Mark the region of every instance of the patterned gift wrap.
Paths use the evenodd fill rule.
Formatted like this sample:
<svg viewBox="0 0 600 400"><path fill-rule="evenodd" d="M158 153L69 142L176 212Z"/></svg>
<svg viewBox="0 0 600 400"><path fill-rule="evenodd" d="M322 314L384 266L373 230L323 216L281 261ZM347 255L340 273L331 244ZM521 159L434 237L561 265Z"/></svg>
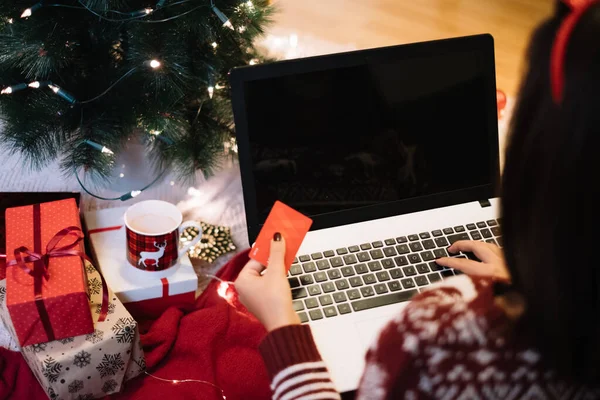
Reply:
<svg viewBox="0 0 600 400"><path fill-rule="evenodd" d="M109 394L119 392L125 382L141 374L145 369L145 361L137 324L114 294L110 291L110 301L107 320L101 322L97 322L100 313L101 297L100 275L92 265L86 262L85 268L88 279L89 293L91 297L90 305L94 321L94 333L45 343L26 346L21 349L23 356L39 382L51 399L56 400L101 398ZM16 336L5 303L5 281L0 281L0 317L13 336Z"/></svg>

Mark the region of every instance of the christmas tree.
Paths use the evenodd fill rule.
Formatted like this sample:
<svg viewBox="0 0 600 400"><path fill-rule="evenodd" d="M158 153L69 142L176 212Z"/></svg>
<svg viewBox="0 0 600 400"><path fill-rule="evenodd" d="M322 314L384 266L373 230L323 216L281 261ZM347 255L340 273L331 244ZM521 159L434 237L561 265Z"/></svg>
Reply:
<svg viewBox="0 0 600 400"><path fill-rule="evenodd" d="M39 168L60 157L65 173L71 175L83 171L94 178L109 178L116 153L122 151L127 140L137 135L144 141L158 171L171 170L183 178L193 176L198 169L210 175L233 132L228 76L231 68L262 61L252 43L263 31L273 11L266 0L40 0L0 0L0 140L9 151L20 151L29 165Z"/></svg>

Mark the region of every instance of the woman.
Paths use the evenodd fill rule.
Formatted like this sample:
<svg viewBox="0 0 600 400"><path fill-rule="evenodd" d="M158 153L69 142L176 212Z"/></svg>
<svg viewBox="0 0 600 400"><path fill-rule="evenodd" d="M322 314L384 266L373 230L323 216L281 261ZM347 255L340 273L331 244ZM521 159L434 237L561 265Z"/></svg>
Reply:
<svg viewBox="0 0 600 400"><path fill-rule="evenodd" d="M414 298L399 316L386 327L367 355L367 365L358 392L358 399L432 398L591 399L600 397L600 272L595 258L600 226L597 198L600 175L600 158L595 153L600 147L600 1L572 0L558 4L556 14L535 31L529 50L529 64L513 120L502 183L503 250L482 242L456 242L448 251L472 251L482 262L456 258L439 258L438 264L459 269L469 274L452 278ZM272 385L275 399L339 399L312 339L309 327L300 323L292 308L292 301L283 266L284 239L276 235L273 242L268 272L261 276L262 266L252 261L241 272L236 285L241 300L269 331L260 349L273 379Z"/></svg>

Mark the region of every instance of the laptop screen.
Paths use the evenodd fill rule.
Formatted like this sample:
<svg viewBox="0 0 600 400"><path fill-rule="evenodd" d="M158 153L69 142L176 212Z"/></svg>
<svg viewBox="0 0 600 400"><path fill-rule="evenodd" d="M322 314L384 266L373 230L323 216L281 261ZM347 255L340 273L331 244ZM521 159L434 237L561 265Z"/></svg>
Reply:
<svg viewBox="0 0 600 400"><path fill-rule="evenodd" d="M364 58L362 64L253 80L244 83L247 128L259 224L263 223L275 200L279 200L307 215L312 216L395 202L402 200L489 184L495 174L490 141L498 139L489 133L489 102L484 101L489 94L489 65L477 51L464 51L395 59L391 56L377 62L375 58Z"/></svg>

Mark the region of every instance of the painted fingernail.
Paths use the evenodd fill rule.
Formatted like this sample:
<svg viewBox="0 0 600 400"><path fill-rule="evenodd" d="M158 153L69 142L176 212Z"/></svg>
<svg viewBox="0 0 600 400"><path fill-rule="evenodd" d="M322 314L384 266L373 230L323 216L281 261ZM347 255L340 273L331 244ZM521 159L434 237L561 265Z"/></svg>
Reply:
<svg viewBox="0 0 600 400"><path fill-rule="evenodd" d="M280 233L278 232L276 232L273 237L273 240L276 241L281 241L282 237Z"/></svg>

